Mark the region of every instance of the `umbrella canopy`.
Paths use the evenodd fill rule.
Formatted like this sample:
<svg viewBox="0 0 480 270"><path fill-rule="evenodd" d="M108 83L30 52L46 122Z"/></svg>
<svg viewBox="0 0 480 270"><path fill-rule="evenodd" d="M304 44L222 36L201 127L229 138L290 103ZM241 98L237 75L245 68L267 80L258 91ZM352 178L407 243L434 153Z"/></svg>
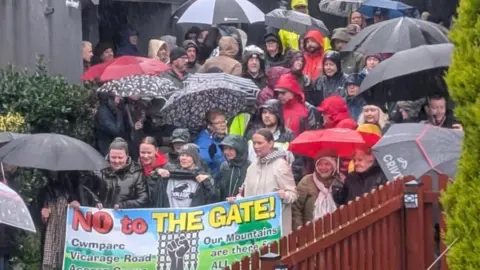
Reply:
<svg viewBox="0 0 480 270"><path fill-rule="evenodd" d="M207 25L218 24L245 23L250 23L263 22L265 19L265 14L253 4L247 0L195 0L183 12L183 14L177 14L179 17L177 23L186 23L209 24Z"/></svg>
<svg viewBox="0 0 480 270"><path fill-rule="evenodd" d="M87 70L82 76L81 80L88 81L98 80L103 82L113 80L132 75L152 75L161 73L170 69L168 65L158 60L149 58L130 56L122 56L104 63L96 65Z"/></svg>
<svg viewBox="0 0 480 270"><path fill-rule="evenodd" d="M406 75L437 68L444 68L450 66L451 63L454 46L453 44L445 43L447 44L425 45L396 53L391 57L380 63L366 76L361 85L360 93L384 81Z"/></svg>
<svg viewBox="0 0 480 270"><path fill-rule="evenodd" d="M392 125L385 135L381 139L373 148L374 155L388 179L391 180L395 177L405 175L412 175L418 178L432 170L446 174L453 178L456 173L458 165L457 164L460 156L463 132L457 130L437 127L430 125L411 123L407 124L398 124Z"/></svg>
<svg viewBox="0 0 480 270"><path fill-rule="evenodd" d="M184 86L187 87L191 84L195 84L207 82L225 82L233 84L241 90L247 92L250 97L256 97L260 90L256 84L252 80L245 78L240 77L225 73L196 73L188 76L184 82Z"/></svg>
<svg viewBox="0 0 480 270"><path fill-rule="evenodd" d="M437 24L417 19L405 17L392 19L368 26L350 40L345 46L343 51L356 51L365 54L394 53L423 45L449 43L447 35L447 29Z"/></svg>
<svg viewBox="0 0 480 270"><path fill-rule="evenodd" d="M289 145L289 150L293 153L309 157L315 158L320 150L325 148L337 150L336 151L340 157L350 157L355 149L357 147L365 143L365 142L362 136L358 131L340 128L332 128L329 129L306 131L297 136Z"/></svg>
<svg viewBox="0 0 480 270"><path fill-rule="evenodd" d="M0 132L0 146L11 141L24 136L29 135L27 134L23 134L11 132Z"/></svg>
<svg viewBox="0 0 480 270"><path fill-rule="evenodd" d="M131 75L133 76L124 77L118 80L113 80L106 83L97 89L97 92L102 93L109 93L116 96L125 97L139 96L140 97L163 97L172 92L179 90L170 79L164 78L156 76L146 75Z"/></svg>
<svg viewBox="0 0 480 270"><path fill-rule="evenodd" d="M108 164L103 156L92 147L84 142L74 138L59 134L45 133L40 134L35 134L21 137L12 141L0 148L0 160L10 165L56 171L95 171L108 167Z"/></svg>
<svg viewBox="0 0 480 270"><path fill-rule="evenodd" d="M318 5L319 6L319 10L325 13L343 17L349 17L352 11L354 11L358 9L361 4L364 0L321 0Z"/></svg>
<svg viewBox="0 0 480 270"><path fill-rule="evenodd" d="M160 111L160 115L162 123L195 130L205 125L205 116L207 112L213 109L220 109L225 112L227 119L247 109L247 100L248 94L234 84L223 81L211 81L194 84L190 84L182 90L174 93L169 98L164 108Z"/></svg>
<svg viewBox="0 0 480 270"><path fill-rule="evenodd" d="M35 226L29 211L25 203L19 195L13 190L3 183L0 182L0 223L6 224L14 227L33 232L37 232Z"/></svg>
<svg viewBox="0 0 480 270"><path fill-rule="evenodd" d="M319 30L325 36L329 36L330 32L323 22L308 15L303 13L291 10L279 9L275 9L265 15L265 25L274 28L287 30L301 35L304 34L310 30L315 29Z"/></svg>
<svg viewBox="0 0 480 270"><path fill-rule="evenodd" d="M410 6L399 1L383 0L364 0L362 4L359 8L358 11L368 17L373 17L377 11L381 12L383 14L388 15L389 19L410 15L418 15L418 10L414 7Z"/></svg>

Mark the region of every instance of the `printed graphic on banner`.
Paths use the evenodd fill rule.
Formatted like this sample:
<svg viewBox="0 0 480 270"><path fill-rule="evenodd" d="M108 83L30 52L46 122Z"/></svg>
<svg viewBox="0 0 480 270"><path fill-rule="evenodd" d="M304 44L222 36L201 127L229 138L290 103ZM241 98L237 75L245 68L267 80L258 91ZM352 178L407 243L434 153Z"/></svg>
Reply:
<svg viewBox="0 0 480 270"><path fill-rule="evenodd" d="M76 211L68 209L65 253L63 270L103 269L103 270L187 270L222 269L270 242L279 240L281 236L281 200L275 193L240 200L233 204L225 202L186 209L136 209L115 211L111 209L99 210L95 208L83 207Z"/></svg>

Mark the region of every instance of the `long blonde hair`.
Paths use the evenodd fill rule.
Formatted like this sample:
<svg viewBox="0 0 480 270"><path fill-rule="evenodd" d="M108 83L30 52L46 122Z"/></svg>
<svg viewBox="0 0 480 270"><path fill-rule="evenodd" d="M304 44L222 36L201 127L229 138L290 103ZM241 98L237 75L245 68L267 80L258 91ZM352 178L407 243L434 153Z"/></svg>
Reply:
<svg viewBox="0 0 480 270"><path fill-rule="evenodd" d="M376 109L379 113L379 118L378 123L369 123L372 124L377 124L382 130L389 122L389 118L388 114L384 113L378 106L373 105L366 105L362 108L364 109L368 106L368 107L372 107ZM359 115L357 123L359 125L366 124L363 110L362 109L362 113Z"/></svg>

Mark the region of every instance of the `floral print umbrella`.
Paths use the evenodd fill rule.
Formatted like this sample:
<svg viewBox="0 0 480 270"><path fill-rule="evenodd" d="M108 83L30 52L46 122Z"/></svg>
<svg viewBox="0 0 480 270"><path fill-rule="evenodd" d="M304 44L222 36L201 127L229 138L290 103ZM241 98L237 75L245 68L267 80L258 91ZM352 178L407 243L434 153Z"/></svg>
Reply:
<svg viewBox="0 0 480 270"><path fill-rule="evenodd" d="M156 76L146 75L134 75L130 76L124 77L118 80L113 80L106 83L99 88L98 88L97 92L102 93L109 93L117 96L124 97L130 97L134 96L145 97L163 97L175 91L179 91L179 88L175 86L173 82L169 79Z"/></svg>
<svg viewBox="0 0 480 270"><path fill-rule="evenodd" d="M183 89L172 94L167 101L160 113L161 120L163 124L168 124L193 130L200 128L205 125L205 116L207 112L213 109L220 109L224 111L227 119L232 117L241 112L246 111L247 107L247 101L248 93L240 89L237 85L224 81L208 82L200 82L196 84L189 84Z"/></svg>

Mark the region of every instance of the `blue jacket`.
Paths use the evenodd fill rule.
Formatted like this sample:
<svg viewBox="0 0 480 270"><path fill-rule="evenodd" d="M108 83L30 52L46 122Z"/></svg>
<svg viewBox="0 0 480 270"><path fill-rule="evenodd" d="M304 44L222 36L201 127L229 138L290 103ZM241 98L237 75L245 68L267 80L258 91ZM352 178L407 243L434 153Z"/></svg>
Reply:
<svg viewBox="0 0 480 270"><path fill-rule="evenodd" d="M225 160L222 150L220 146L221 141L214 139L207 130L200 131L200 133L195 143L199 148L201 158L207 163L211 171L211 175L215 177L218 173L221 165ZM216 149L215 155L212 158L209 153L209 149L211 144L215 144Z"/></svg>

